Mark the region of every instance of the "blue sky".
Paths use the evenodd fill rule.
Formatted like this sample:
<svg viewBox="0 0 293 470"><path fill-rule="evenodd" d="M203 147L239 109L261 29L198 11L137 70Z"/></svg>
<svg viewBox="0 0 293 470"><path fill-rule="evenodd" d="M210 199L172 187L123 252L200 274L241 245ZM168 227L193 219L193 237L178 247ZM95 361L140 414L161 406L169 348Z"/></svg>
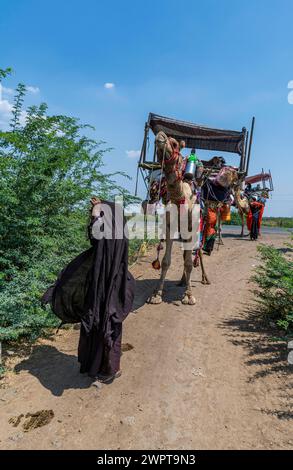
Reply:
<svg viewBox="0 0 293 470"><path fill-rule="evenodd" d="M16 73L2 85L12 89L19 80L32 87L27 98L27 103L47 101L51 113L63 113L76 116L96 127L95 138L104 140L114 149L106 158L107 170L125 170L130 176L135 177L137 151L141 148L144 124L149 111L211 126L238 130L244 126L249 127L252 116L256 116L255 140L253 145L250 174L271 168L276 190L267 206L266 215L293 216L293 161L292 142L293 106L288 103L288 84L293 78L293 37L292 30L293 4L291 0L249 0L245 2L226 0L166 0L132 1L65 0L59 1L12 0L1 2L0 19L0 67L12 66ZM0 122L7 120L11 98L7 89L0 97ZM129 189L135 188L133 182L126 182ZM115 86L105 88L105 82ZM204 152L199 152L199 156L205 157Z"/></svg>

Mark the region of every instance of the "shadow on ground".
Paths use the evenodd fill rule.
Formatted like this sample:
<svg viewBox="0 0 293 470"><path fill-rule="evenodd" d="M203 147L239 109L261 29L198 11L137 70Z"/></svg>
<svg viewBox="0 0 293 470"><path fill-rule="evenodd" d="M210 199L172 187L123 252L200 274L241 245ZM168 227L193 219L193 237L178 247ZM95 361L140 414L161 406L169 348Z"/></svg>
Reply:
<svg viewBox="0 0 293 470"><path fill-rule="evenodd" d="M291 254L293 253L293 249L289 246L287 247L277 248L277 252L278 250L281 254L285 255L287 254Z"/></svg>
<svg viewBox="0 0 293 470"><path fill-rule="evenodd" d="M62 396L65 390L72 389L86 389L91 385L92 381L89 377L80 374L76 353L76 347L69 351L62 351L51 345L37 345L29 349L30 356L15 366L15 372L18 373L22 371L26 371L38 379L41 384L55 396ZM137 310L145 304L157 285L158 280L150 279L138 280L136 282L135 300L134 301L133 310ZM172 303L177 300L181 300L185 288L177 286L177 281L166 281L163 299L164 302Z"/></svg>
<svg viewBox="0 0 293 470"><path fill-rule="evenodd" d="M89 387L92 383L92 379L79 373L79 368L76 355L67 354L49 345L39 345L34 347L29 358L22 361L15 366L15 372L27 371L38 379L43 386L47 389L55 396L61 396L66 389L84 389Z"/></svg>
<svg viewBox="0 0 293 470"><path fill-rule="evenodd" d="M137 279L136 281L135 296L133 306L133 311L137 310L145 304L154 291L158 284L158 279ZM166 280L164 284L163 298L163 302L168 303L172 303L176 301L181 301L182 298L185 291L185 287L179 286L179 279L175 281L170 280ZM197 281L192 281L193 283Z"/></svg>
<svg viewBox="0 0 293 470"><path fill-rule="evenodd" d="M249 234L245 234L243 237L239 234L241 233L235 233L229 232L231 233L222 233L222 237L223 239L227 238L232 239L244 241L251 241L250 238Z"/></svg>
<svg viewBox="0 0 293 470"><path fill-rule="evenodd" d="M244 307L237 317L223 321L219 326L225 331L225 334L234 345L245 349L247 353L246 365L251 367L251 374L249 382L253 382L259 379L263 379L270 376L275 378L274 384L277 388L277 393L283 405L283 409L262 409L261 411L267 414L276 416L280 419L288 420L293 419L293 383L292 378L293 366L288 363L288 356L287 341L281 339L279 330L270 328L264 323L263 318L260 313L256 310L254 305Z"/></svg>

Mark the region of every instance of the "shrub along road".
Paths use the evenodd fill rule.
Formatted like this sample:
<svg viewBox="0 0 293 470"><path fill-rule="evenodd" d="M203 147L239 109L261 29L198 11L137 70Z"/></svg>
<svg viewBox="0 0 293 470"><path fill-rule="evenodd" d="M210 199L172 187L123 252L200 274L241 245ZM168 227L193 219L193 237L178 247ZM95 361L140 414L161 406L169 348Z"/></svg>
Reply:
<svg viewBox="0 0 293 470"><path fill-rule="evenodd" d="M159 274L152 270L150 262L154 259L155 248L132 268L137 281L137 292L134 310L125 322L123 343L122 376L112 384L98 389L91 386L88 378L79 374L76 353L79 331L72 329L61 331L50 339L40 340L31 348L24 348L21 356L6 350L7 365L12 369L1 382L0 397L1 404L0 447L4 449L149 449L193 449L288 449L293 447L292 402L292 366L288 365L286 344L270 339L277 332L268 330L257 321L249 281L253 266L257 264L256 253L257 243L239 239L235 234L229 237L225 236L223 246L210 257L204 257L212 284L204 287L200 282L200 270L194 269L191 281L197 301L196 306L184 306L179 302L183 290L174 284L181 277L182 255L180 247L176 245L166 287L165 302L158 306L144 304ZM29 418L17 417L43 410L48 410L41 415L48 424L34 429L30 422L23 427ZM289 237L285 234L263 234L261 241L280 247Z"/></svg>

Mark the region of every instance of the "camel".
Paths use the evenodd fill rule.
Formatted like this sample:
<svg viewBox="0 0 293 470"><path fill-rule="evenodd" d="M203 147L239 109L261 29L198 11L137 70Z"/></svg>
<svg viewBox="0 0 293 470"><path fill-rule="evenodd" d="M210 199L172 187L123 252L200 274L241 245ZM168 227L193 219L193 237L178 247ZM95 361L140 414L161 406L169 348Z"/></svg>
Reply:
<svg viewBox="0 0 293 470"><path fill-rule="evenodd" d="M239 214L241 218L241 232L240 236L244 238L245 216L249 214L250 208L248 198L242 194L241 195L240 183L238 180L232 188L232 193L234 197L236 206ZM220 214L218 211L217 227L218 225L218 240L219 244L223 244L221 233L221 231L222 223ZM223 203L219 203L218 205L218 209L220 209Z"/></svg>
<svg viewBox="0 0 293 470"><path fill-rule="evenodd" d="M193 193L190 184L182 180L182 170L183 158L180 152L181 148L185 145L182 140L179 144L176 139L167 136L164 132L160 131L156 136L156 144L158 159L165 174L166 182L171 204L173 204L179 208L181 203L185 203L188 208L189 216L196 201L196 197ZM172 235L170 229L170 218L167 211L166 226L166 247L164 256L162 260L161 274L158 286L150 298L148 303L155 304L160 304L162 300L163 287L167 272L171 264L171 257L173 242ZM182 300L182 304L194 305L196 300L192 293L191 284L191 272L193 267L192 250L189 246L189 250L184 248L183 252L184 266L182 277L179 284L186 287ZM202 273L202 284L210 284L204 268L202 252L199 248L199 257ZM180 211L179 213L179 227L180 225Z"/></svg>
<svg viewBox="0 0 293 470"><path fill-rule="evenodd" d="M248 214L250 210L249 202L246 196L242 195L240 189L235 187L232 191L232 192L234 196L236 206L239 214L241 218L241 232L239 236L244 237L245 218ZM222 245L224 244L222 238L222 223L220 211L218 211L217 218L217 226L218 228L217 233L218 245ZM221 209L223 203L219 203L217 209Z"/></svg>
<svg viewBox="0 0 293 470"><path fill-rule="evenodd" d="M235 199L235 203L238 210L238 212L241 218L242 225L241 234L240 236L242 237L244 236L245 216L249 213L250 209L249 202L247 197L241 194L240 184L238 184L234 187L233 194Z"/></svg>
<svg viewBox="0 0 293 470"><path fill-rule="evenodd" d="M239 214L241 218L242 224L241 236L243 237L244 235L245 215L247 215L250 209L249 204L248 198L241 193L241 179L240 181L236 172L231 171L230 175L231 177L231 183L232 193L234 196L236 206ZM225 160L221 157L213 157L211 160L203 162L205 167L210 168L216 169L220 169L225 164ZM221 220L219 210L218 212L218 219L217 223L218 227L218 234L219 244L222 244L221 231ZM222 207L222 203L217 204L217 210Z"/></svg>
<svg viewBox="0 0 293 470"><path fill-rule="evenodd" d="M241 223L242 227L240 236L243 237L244 235L245 217L249 212L250 208L248 198L241 193L241 185L242 181L239 177L237 171L232 168L229 171L229 180L232 194L234 197L236 207L241 218ZM216 205L214 204L217 211L217 216L218 236L219 244L223 244L221 233L221 219L220 210L224 203L218 202ZM221 157L215 157L208 162L205 162L205 166L209 168L211 162L214 166L215 169L221 162ZM207 206L210 201L206 201Z"/></svg>
<svg viewBox="0 0 293 470"><path fill-rule="evenodd" d="M189 215L190 214L196 202L196 197L192 191L190 183L182 179L182 172L183 158L179 151L185 145L183 141L178 143L176 139L167 136L164 132L160 131L156 137L156 143L158 160L161 164L165 175L167 187L171 203L178 207L184 202L187 206ZM148 303L155 304L160 304L162 301L162 296L165 279L171 263L172 248L174 240L171 235L170 226L170 213L167 212L166 235L166 247L164 256L162 261L161 274L158 286L150 298ZM184 269L179 285L185 285L185 291L182 300L182 304L194 305L196 300L192 293L191 284L191 272L193 267L192 252L192 248L183 249ZM204 268L202 248L198 248L198 252L202 275L202 284L210 284ZM96 216L99 203L101 202L99 198L92 198L92 216ZM240 189L235 189L235 198L239 205L244 204L240 194ZM206 207L211 207L218 202L205 200ZM201 178L197 182L199 186L203 183ZM235 170L232 170L235 183ZM179 227L180 225L180 211L179 213Z"/></svg>

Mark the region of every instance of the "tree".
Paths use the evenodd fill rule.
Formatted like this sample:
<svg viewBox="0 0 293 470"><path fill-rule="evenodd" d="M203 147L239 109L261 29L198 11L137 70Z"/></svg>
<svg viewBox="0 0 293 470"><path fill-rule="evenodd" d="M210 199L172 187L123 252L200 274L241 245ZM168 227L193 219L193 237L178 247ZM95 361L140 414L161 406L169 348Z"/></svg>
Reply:
<svg viewBox="0 0 293 470"><path fill-rule="evenodd" d="M49 116L46 103L31 107L25 111L23 105L25 94L25 85L19 84L15 94L10 130L6 132L0 131L0 340L16 339L24 335L36 338L46 327L56 324L55 317L40 304L40 296L68 261L88 246L86 238L87 213L90 197L95 194L106 200L121 192L131 202L131 195L115 183L115 174L103 174L103 158L108 149L103 149L103 143L87 137L92 128L81 124L77 118L60 115ZM5 77L10 73L10 69L0 70L0 79Z"/></svg>

